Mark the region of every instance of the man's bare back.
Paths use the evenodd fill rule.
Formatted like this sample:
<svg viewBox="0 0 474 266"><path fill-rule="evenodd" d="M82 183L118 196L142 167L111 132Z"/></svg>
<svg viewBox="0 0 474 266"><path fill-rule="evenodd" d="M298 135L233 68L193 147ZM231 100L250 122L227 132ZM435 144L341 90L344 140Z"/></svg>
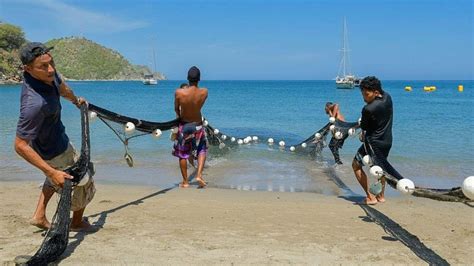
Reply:
<svg viewBox="0 0 474 266"><path fill-rule="evenodd" d="M190 85L190 86L184 89L176 89L175 96L175 111L178 117L184 122L201 122L202 120L201 108L202 108L208 96L208 90L205 88L200 88L194 85Z"/></svg>

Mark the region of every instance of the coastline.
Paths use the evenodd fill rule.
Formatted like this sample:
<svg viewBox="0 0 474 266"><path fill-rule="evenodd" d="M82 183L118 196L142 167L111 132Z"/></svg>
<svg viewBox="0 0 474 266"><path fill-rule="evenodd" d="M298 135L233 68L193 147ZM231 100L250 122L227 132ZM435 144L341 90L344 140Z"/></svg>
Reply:
<svg viewBox="0 0 474 266"><path fill-rule="evenodd" d="M93 224L101 225L101 229L94 234L71 233L68 247L62 258L64 264L181 264L336 264L422 264L438 262L444 260L452 264L471 264L474 242L474 212L466 204L444 202L412 197L388 198L388 202L369 207L352 204L355 199L311 193L299 193L244 191L210 188L198 190L194 187L187 189L103 184L99 182L95 198L86 210L85 214ZM0 187L3 203L0 224L0 254L1 262L8 265L18 255L32 255L38 248L43 238L36 229L28 224L28 220L34 209L39 192L36 181L2 181ZM52 217L57 197L53 197L48 208L48 218Z"/></svg>
<svg viewBox="0 0 474 266"><path fill-rule="evenodd" d="M111 80L105 79L86 79L82 80L74 79L65 79L65 81L82 82L110 82L108 81L114 82L133 81L141 81L144 79L109 79ZM22 81L1 80L0 80L0 85L18 85L22 84ZM160 81L167 79L156 79Z"/></svg>

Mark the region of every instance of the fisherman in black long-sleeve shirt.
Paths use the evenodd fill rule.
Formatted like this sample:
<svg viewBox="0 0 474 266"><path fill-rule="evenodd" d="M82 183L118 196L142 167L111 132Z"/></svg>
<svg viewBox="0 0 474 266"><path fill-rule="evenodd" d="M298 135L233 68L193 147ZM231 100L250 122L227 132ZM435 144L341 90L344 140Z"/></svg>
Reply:
<svg viewBox="0 0 474 266"><path fill-rule="evenodd" d="M360 126L363 131L363 137L368 144L369 142L374 154L370 154L375 161L384 162L387 158L392 145L392 135L393 107L391 97L388 93L383 90L380 81L375 77L371 76L363 79L360 84L361 92L365 102L367 103L363 108ZM369 192L369 184L367 176L362 167L362 159L367 153L367 146L363 144L359 149L353 161L352 166L357 179L366 193L366 197L361 204L366 204L373 205L379 202L385 202L384 194L385 184L384 178L382 178L382 192L378 195L374 195Z"/></svg>

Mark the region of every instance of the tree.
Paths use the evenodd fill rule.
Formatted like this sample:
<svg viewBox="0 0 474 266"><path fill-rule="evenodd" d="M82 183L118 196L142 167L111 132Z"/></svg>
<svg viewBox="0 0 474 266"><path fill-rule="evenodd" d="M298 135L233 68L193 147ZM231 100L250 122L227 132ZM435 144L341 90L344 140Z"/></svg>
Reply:
<svg viewBox="0 0 474 266"><path fill-rule="evenodd" d="M0 49L4 49L8 51L10 51L14 49L18 49L26 42L24 33L20 27L15 26L11 24L0 22Z"/></svg>

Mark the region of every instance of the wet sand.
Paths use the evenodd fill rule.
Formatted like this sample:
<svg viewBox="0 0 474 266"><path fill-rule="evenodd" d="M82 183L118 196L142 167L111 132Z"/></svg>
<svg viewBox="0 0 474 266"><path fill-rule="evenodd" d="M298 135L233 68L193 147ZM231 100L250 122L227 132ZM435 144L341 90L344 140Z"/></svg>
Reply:
<svg viewBox="0 0 474 266"><path fill-rule="evenodd" d="M413 197L388 198L388 202L370 207L352 204L355 199L312 193L299 193L244 191L210 188L196 190L196 186L187 189L149 187L122 185L108 185L98 183L96 197L86 210L86 215L93 224L101 228L95 233L71 233L69 245L60 262L65 265L82 264L322 264L438 264L446 262L453 264L469 264L473 262L474 246L474 209L464 204L443 202ZM0 221L0 262L10 264L17 255L32 255L38 248L43 238L36 228L27 224L34 210L39 191L37 187L38 182L23 181L19 182L0 182L0 192L2 203ZM48 208L48 218L54 213L57 199L55 195Z"/></svg>

